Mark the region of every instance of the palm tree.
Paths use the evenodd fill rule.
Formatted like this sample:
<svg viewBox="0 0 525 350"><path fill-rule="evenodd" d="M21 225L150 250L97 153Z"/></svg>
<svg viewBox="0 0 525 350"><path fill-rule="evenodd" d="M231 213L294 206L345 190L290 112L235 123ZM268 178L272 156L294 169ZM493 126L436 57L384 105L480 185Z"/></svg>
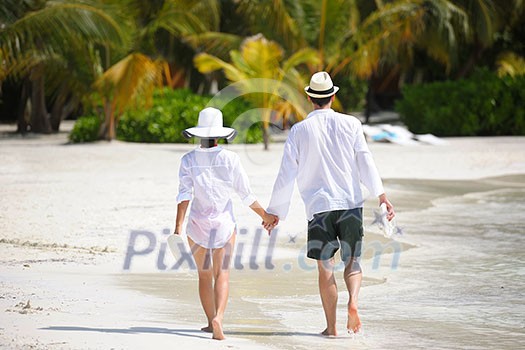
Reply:
<svg viewBox="0 0 525 350"><path fill-rule="evenodd" d="M334 0L310 0L294 1L276 0L250 1L239 0L239 10L250 20L252 31L261 32L270 39L277 41L283 46L286 52L293 52L299 48L311 47L317 50L319 58L318 65L309 65L310 72L317 70L327 70L335 79L339 75L353 80L370 80L377 74L385 76L386 81L397 79L405 72L411 70L416 53L423 52L444 65L449 70L457 63L459 40L466 35L467 27L460 27L466 18L464 11L450 0L400 0L396 1Z"/></svg>
<svg viewBox="0 0 525 350"><path fill-rule="evenodd" d="M416 51L422 51L444 66L448 71L457 64L459 46L463 38L468 35L467 14L461 7L448 0L437 0L433 1L419 0L402 0L385 4L375 11L362 22L356 35L357 48L352 65L353 73L363 77L368 77L376 72L383 66L399 65L399 69L404 70L410 69L413 64Z"/></svg>
<svg viewBox="0 0 525 350"><path fill-rule="evenodd" d="M471 29L468 36L465 41L466 56L467 58L458 71L457 75L458 79L467 76L472 70L483 58L483 54L492 47L502 32L504 28L515 25L520 17L519 14L523 15L524 9L524 3L520 0L506 0L502 1L494 0L457 0L458 5L465 9L468 14L468 22ZM500 55L498 60L504 63L507 56L510 60L507 64L512 64L513 61L511 53Z"/></svg>
<svg viewBox="0 0 525 350"><path fill-rule="evenodd" d="M457 74L457 78L465 77L472 69L480 59L483 52L492 45L495 39L495 35L499 30L503 24L502 19L503 9L500 2L489 0L457 0L457 2L468 14L469 33L464 41L469 52L467 61L463 63Z"/></svg>
<svg viewBox="0 0 525 350"><path fill-rule="evenodd" d="M60 80L52 74L58 70L50 69L59 57L66 57L72 53L72 43L82 42L94 44L118 44L122 42L123 35L118 24L94 3L87 3L59 1L26 1L6 0L0 7L0 11L2 23L0 27L0 50L4 59L4 70L7 76L13 76L23 81L22 98L31 100L31 131L36 132L51 132L52 124L47 112L46 103L46 92L45 88L49 82ZM76 55L81 56L86 54L85 47L77 47ZM26 103L22 101L21 105L25 107ZM20 121L19 126L25 123ZM24 115L23 111L18 115Z"/></svg>
<svg viewBox="0 0 525 350"><path fill-rule="evenodd" d="M115 130L120 114L135 103L139 97L147 102L151 100L153 88L163 83L163 76L169 85L174 85L173 79L183 77L185 67L178 65L170 65L168 59L174 54L174 50L166 50L165 43L159 43L159 38L165 39L169 44L176 40L181 41L187 36L203 33L217 28L219 21L219 2L215 0L200 1L194 0L167 0L156 2L146 2L138 0L132 0L122 1L112 0L125 14L124 20L131 38L129 45L122 47L116 52L112 54L107 49L106 54L108 64L106 70L95 82L94 87L102 100L104 115L104 119L101 125L100 137L109 140L115 138ZM175 68L175 74L172 74L171 66Z"/></svg>
<svg viewBox="0 0 525 350"><path fill-rule="evenodd" d="M200 1L194 0L168 0L149 2L136 0L48 1L8 0L0 6L0 15L4 16L0 30L0 49L5 60L4 71L30 83L30 93L26 93L32 99L32 115L31 130L37 132L50 132L53 124L47 114L46 96L54 101L52 112L53 119L60 119L67 101L82 101L95 89L96 93L94 100L103 103L104 118L100 134L101 138L110 139L115 137L115 127L120 112L133 105L139 95L146 94L143 99L148 100L148 93L163 80L159 78L164 76L169 83L186 68L182 65L170 64L165 58L176 58L177 50L172 43L188 35L205 32L217 28L219 2L215 0ZM20 3L28 4L25 12L18 10ZM53 87L51 92L46 91L44 87ZM175 75L171 72L175 67ZM21 17L13 20L16 15Z"/></svg>
<svg viewBox="0 0 525 350"><path fill-rule="evenodd" d="M309 48L317 50L318 57L317 64L309 64L309 71L324 70L330 72L333 77L344 71L350 61L347 54L353 36L359 23L360 13L357 0L340 0L336 1L330 0L304 0L300 1L268 0L259 1L239 0L239 10L249 21L253 33L262 33L266 37L281 44L288 55L300 49Z"/></svg>
<svg viewBox="0 0 525 350"><path fill-rule="evenodd" d="M201 73L208 73L218 70L223 70L226 78L240 90L239 94L253 103L256 107L260 108L263 128L264 149L268 150L269 140L268 130L272 112L278 111L282 115L292 113L305 116L304 97L296 92L304 87L304 79L296 68L303 64L318 64L317 52L309 48L299 50L285 60L282 47L278 43L268 40L261 34L244 39L239 50L231 50L230 55L230 62L226 62L215 56L205 53L198 54L193 61Z"/></svg>
<svg viewBox="0 0 525 350"><path fill-rule="evenodd" d="M48 115L46 105L46 88L49 84L63 79L64 71L54 70L62 74L62 77L53 75L53 64L58 60L71 54L71 48L77 41L89 44L77 47L81 50L75 54L81 56L86 54L86 46L98 44L104 45L121 44L124 35L120 30L120 26L102 10L91 3L82 2L50 1L27 1L5 0L0 7L0 54L3 58L5 76L12 76L22 81L22 100L20 104L23 108L19 113L19 117L23 118L26 98L31 100L31 131L36 132L51 132L52 124ZM19 131L25 132L25 121L19 119Z"/></svg>
<svg viewBox="0 0 525 350"><path fill-rule="evenodd" d="M495 43L500 49L496 57L496 63L497 71L500 76L507 75L513 76L525 74L525 1L515 0L509 6L505 7L505 11L504 18L507 19L505 27L501 34L498 35L499 42Z"/></svg>

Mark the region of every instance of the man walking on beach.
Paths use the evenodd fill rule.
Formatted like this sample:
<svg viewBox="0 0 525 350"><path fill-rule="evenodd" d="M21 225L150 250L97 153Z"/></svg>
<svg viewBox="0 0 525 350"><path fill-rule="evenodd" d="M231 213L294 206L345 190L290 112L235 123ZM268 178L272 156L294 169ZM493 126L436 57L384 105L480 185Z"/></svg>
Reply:
<svg viewBox="0 0 525 350"><path fill-rule="evenodd" d="M304 89L314 109L305 119L292 127L285 144L283 156L278 176L275 182L271 199L267 211L283 221L287 216L294 185L296 180L305 205L308 222L307 257L317 260L319 290L328 327L321 334L329 336L336 336L337 287L334 272L334 255L341 247L341 257L345 264L344 278L349 294L347 330L353 332L360 332L361 324L358 314L358 294L361 286L362 272L358 260L360 256L363 232L362 211L365 199L360 188L362 182L372 195L379 198L379 204L385 203L387 208L387 219L391 220L395 215L393 207L384 192L382 182L366 142L360 121L354 117L336 112L330 109L339 87L334 86L328 72L317 72L311 78L310 85ZM274 223L264 222L265 227L272 228Z"/></svg>

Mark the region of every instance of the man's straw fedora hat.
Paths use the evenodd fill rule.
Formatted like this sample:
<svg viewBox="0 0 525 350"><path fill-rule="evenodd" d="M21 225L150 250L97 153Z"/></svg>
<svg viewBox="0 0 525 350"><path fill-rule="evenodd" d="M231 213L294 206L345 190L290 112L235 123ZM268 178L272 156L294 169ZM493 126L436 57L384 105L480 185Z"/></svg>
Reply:
<svg viewBox="0 0 525 350"><path fill-rule="evenodd" d="M310 82L310 85L305 87L305 91L308 96L316 98L323 98L331 96L335 94L339 89L339 87L333 85L330 75L326 72L318 72L312 75Z"/></svg>

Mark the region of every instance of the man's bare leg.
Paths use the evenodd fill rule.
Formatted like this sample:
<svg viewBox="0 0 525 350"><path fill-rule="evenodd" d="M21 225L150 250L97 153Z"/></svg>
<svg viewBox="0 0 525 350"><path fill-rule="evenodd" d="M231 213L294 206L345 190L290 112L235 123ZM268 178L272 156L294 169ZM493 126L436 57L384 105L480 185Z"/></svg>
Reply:
<svg viewBox="0 0 525 350"><path fill-rule="evenodd" d="M358 313L358 296L361 284L362 278L362 271L358 261L356 259L352 258L345 268L344 273L344 279L349 293L348 310L348 314L347 329L356 333L360 331L361 327L361 322Z"/></svg>
<svg viewBox="0 0 525 350"><path fill-rule="evenodd" d="M212 326L212 321L215 316L215 304L213 288L213 272L210 253L209 254L209 249L199 246L188 237L188 241L198 270L199 284L199 295L202 306L208 321L208 325L201 328L202 331L211 333L213 329Z"/></svg>
<svg viewBox="0 0 525 350"><path fill-rule="evenodd" d="M318 260L317 262L318 266L319 288L321 298L327 324L327 328L322 333L323 335L330 336L337 336L336 325L337 300L338 298L336 281L333 270L334 270L334 259L332 258L329 260Z"/></svg>
<svg viewBox="0 0 525 350"><path fill-rule="evenodd" d="M225 339L222 324L225 310L227 305L229 290L229 281L230 263L233 251L233 247L235 242L235 232L232 237L225 247L213 250L213 270L215 281L214 288L215 308L215 316L212 321L213 333L213 338L219 340Z"/></svg>

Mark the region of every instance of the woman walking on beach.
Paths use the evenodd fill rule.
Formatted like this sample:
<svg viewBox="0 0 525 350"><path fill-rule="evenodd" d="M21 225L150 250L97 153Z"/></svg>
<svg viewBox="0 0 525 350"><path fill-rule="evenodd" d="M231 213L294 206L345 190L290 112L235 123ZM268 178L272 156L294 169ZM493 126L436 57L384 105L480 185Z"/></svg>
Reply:
<svg viewBox="0 0 525 350"><path fill-rule="evenodd" d="M224 340L222 323L227 302L229 289L229 269L235 241L236 225L232 207L231 194L235 191L243 201L266 222L273 222L273 218L261 207L252 193L246 173L240 162L238 155L217 145L218 138L233 139L236 133L234 129L223 127L223 118L220 110L209 107L199 113L198 125L185 131L186 136L201 138L200 147L189 152L182 157L179 175L179 187L175 234L180 235L188 205L192 200L186 231L191 249L198 271L200 300L209 323L201 330L213 333L213 339Z"/></svg>

